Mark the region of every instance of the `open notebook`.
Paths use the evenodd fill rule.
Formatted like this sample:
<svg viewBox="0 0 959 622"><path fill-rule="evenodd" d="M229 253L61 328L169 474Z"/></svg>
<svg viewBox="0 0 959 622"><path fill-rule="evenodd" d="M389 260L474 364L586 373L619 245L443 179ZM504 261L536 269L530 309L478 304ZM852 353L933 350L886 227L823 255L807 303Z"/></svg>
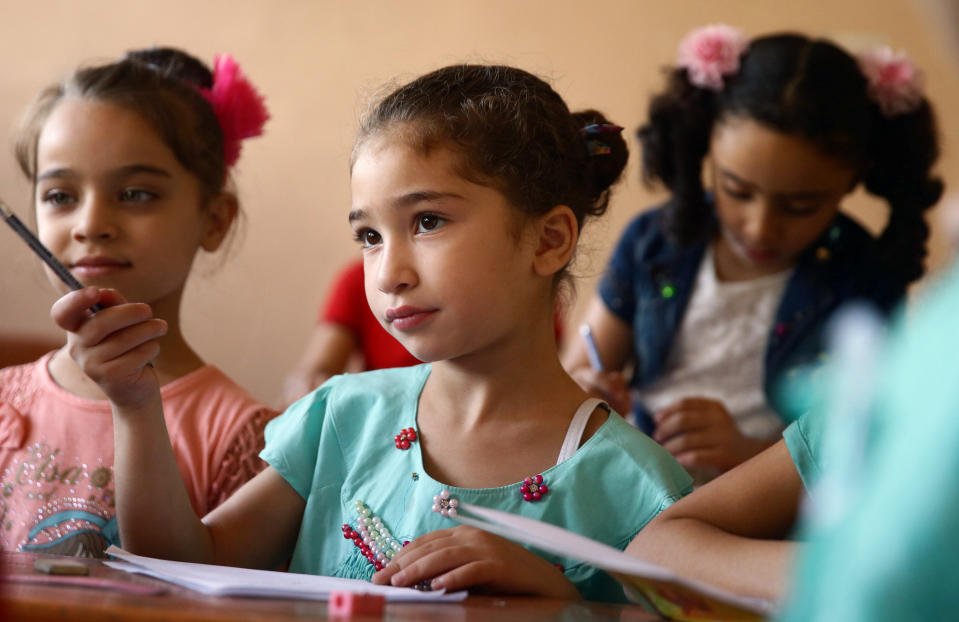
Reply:
<svg viewBox="0 0 959 622"><path fill-rule="evenodd" d="M467 595L466 591L447 593L442 590L428 592L411 589L376 585L362 580L201 564L163 560L135 555L115 546L110 546L105 553L123 561L108 561L103 563L113 568L154 577L172 583L209 595L280 598L327 601L332 591L343 591L382 595L389 602L461 602Z"/></svg>
<svg viewBox="0 0 959 622"><path fill-rule="evenodd" d="M629 596L650 610L672 620L696 622L758 621L776 612L774 603L761 599L740 596L693 579L682 577L673 571L644 561L615 548L553 525L529 518L470 504L460 503L455 520L486 530L544 551L583 561L604 570L623 584Z"/></svg>

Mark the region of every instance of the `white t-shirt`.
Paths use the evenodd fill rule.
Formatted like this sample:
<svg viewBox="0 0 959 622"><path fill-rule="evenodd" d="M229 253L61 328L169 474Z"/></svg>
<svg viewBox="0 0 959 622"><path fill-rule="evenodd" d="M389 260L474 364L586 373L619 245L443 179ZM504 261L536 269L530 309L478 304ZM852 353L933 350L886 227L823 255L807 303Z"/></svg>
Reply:
<svg viewBox="0 0 959 622"><path fill-rule="evenodd" d="M741 433L752 438L775 439L781 434L785 424L767 402L763 389L764 363L768 336L791 269L747 281L723 282L717 279L712 244L706 250L697 275L693 291L661 377L639 391L639 398L652 414L686 397L710 398L721 402L736 422Z"/></svg>

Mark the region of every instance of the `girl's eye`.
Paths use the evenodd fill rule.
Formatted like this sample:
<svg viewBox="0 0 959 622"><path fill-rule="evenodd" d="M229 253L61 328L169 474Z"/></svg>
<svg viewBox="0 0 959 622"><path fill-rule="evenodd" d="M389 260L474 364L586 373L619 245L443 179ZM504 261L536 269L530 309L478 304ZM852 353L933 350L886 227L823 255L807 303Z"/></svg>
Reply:
<svg viewBox="0 0 959 622"><path fill-rule="evenodd" d="M803 201L784 202L782 208L785 213L795 216L806 216L818 212L823 202L816 200L805 200Z"/></svg>
<svg viewBox="0 0 959 622"><path fill-rule="evenodd" d="M421 233L427 231L431 231L445 224L446 220L434 214L426 213L427 214L422 214L417 217L417 233Z"/></svg>
<svg viewBox="0 0 959 622"><path fill-rule="evenodd" d="M69 194L60 190L51 190L44 193L42 197L43 202L56 206L61 206L73 202L73 197Z"/></svg>
<svg viewBox="0 0 959 622"><path fill-rule="evenodd" d="M381 237L379 233L371 229L362 229L356 232L354 237L357 242L361 244L362 247L369 248L380 243Z"/></svg>
<svg viewBox="0 0 959 622"><path fill-rule="evenodd" d="M810 215L818 211L818 206L802 205L787 205L784 209L788 214L796 216L803 216Z"/></svg>
<svg viewBox="0 0 959 622"><path fill-rule="evenodd" d="M154 193L145 190L132 188L130 189L125 189L121 191L119 197L122 202L146 202L157 197Z"/></svg>
<svg viewBox="0 0 959 622"><path fill-rule="evenodd" d="M740 200L746 200L751 197L751 193L748 191L728 187L724 186L723 191L729 196L735 199Z"/></svg>

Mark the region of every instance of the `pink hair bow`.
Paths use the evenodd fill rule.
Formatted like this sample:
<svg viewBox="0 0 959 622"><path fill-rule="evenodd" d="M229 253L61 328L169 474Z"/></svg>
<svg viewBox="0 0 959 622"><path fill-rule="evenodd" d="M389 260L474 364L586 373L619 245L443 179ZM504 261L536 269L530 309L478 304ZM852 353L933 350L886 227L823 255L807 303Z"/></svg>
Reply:
<svg viewBox="0 0 959 622"><path fill-rule="evenodd" d="M239 158L242 140L261 135L265 123L269 118L269 114L265 106L263 97L249 81L231 55L224 54L214 57L213 84L212 89L199 89L205 98L210 102L220 125L224 138L224 155L227 166L232 167Z"/></svg>
<svg viewBox="0 0 959 622"><path fill-rule="evenodd" d="M884 116L891 117L912 112L920 106L924 96L921 72L913 64L910 58L903 52L896 52L887 46L882 46L860 53L857 57L860 67L868 82L868 89L870 97L875 100Z"/></svg>
<svg viewBox="0 0 959 622"><path fill-rule="evenodd" d="M724 24L715 24L694 29L686 35L679 45L676 62L678 66L686 69L689 81L696 86L716 91L722 90L724 77L734 74L739 70L740 57L748 47L748 40L742 31Z"/></svg>

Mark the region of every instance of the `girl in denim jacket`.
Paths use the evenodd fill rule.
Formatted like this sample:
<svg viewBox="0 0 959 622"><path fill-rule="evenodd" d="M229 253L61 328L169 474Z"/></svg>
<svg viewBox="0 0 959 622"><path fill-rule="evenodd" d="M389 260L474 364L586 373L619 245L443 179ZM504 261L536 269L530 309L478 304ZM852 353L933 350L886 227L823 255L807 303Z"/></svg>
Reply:
<svg viewBox="0 0 959 622"><path fill-rule="evenodd" d="M845 302L862 298L887 314L903 300L908 284L922 275L928 232L923 213L940 199L943 184L929 174L938 152L933 112L921 89L919 75L905 56L884 48L854 57L829 41L788 33L746 40L737 30L718 24L693 31L683 42L664 91L652 97L647 122L639 128L645 181L662 183L673 194L665 204L639 215L625 230L584 320L592 327L604 371L589 367L584 346L576 343L564 361L583 388L606 396L618 412L632 411L638 423L702 480L731 468L769 446L804 408L799 403L785 404L776 388L802 367L816 364L822 356L822 331L831 315ZM842 200L860 185L889 203L888 223L877 239L839 210Z"/></svg>

